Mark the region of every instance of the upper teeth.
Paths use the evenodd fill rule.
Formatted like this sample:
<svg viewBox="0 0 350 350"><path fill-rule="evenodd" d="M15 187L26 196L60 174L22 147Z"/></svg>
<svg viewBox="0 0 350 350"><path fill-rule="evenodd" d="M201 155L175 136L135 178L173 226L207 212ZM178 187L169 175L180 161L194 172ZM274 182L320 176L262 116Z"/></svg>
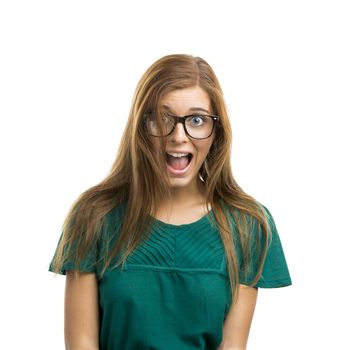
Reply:
<svg viewBox="0 0 350 350"><path fill-rule="evenodd" d="M167 152L168 154L174 157L182 157L187 156L190 154L188 153L181 153Z"/></svg>

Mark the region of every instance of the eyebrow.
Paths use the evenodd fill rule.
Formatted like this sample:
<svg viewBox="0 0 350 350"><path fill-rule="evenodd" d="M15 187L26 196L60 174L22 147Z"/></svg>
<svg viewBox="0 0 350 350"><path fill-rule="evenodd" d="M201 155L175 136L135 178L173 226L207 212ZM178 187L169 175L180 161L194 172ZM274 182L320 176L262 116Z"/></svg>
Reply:
<svg viewBox="0 0 350 350"><path fill-rule="evenodd" d="M199 107L194 107L189 109L191 110L189 111L198 111L207 112L205 113L209 114L209 111L203 108Z"/></svg>
<svg viewBox="0 0 350 350"><path fill-rule="evenodd" d="M191 112L198 112L196 111L204 112L208 114L210 114L210 112L204 108L200 107L192 107L188 110ZM167 105L163 105L162 107L168 110L168 111L173 112L171 108Z"/></svg>

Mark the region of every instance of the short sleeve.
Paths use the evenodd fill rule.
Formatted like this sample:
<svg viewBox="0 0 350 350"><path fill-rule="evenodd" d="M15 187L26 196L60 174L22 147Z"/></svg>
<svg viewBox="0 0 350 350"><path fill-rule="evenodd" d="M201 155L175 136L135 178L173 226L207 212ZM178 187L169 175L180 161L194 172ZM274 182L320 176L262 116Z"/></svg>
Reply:
<svg viewBox="0 0 350 350"><path fill-rule="evenodd" d="M66 276L66 271L71 270L78 270L84 272L97 272L98 247L97 244L91 248L85 255L79 265L78 267L74 261L74 254L71 254L72 257L65 261L58 273ZM63 234L62 233L58 242L55 253L50 263L48 271L53 272L53 262L56 255L58 246L62 238Z"/></svg>
<svg viewBox="0 0 350 350"><path fill-rule="evenodd" d="M262 275L255 286L255 287L266 288L275 288L288 286L292 284L290 275L286 259L279 234L276 227L275 222L271 214L267 208L263 206L266 212L269 225L271 232L271 239L269 243L266 259L263 266ZM253 251L249 263L248 273L246 276L243 272L241 267L240 270L240 284L249 284L254 278L258 270L259 264L259 260L253 249ZM254 234L256 237L258 226L254 224ZM264 238L259 241L264 246L266 238Z"/></svg>
<svg viewBox="0 0 350 350"><path fill-rule="evenodd" d="M115 244L122 222L122 218L125 212L126 203L122 203L114 207L107 213L102 225L101 230L95 244L91 244L90 250L86 251L78 267L74 261L74 247L72 253L69 255L72 257L66 260L58 273L66 276L66 271L71 270L78 270L84 272L89 272L96 273L99 279L101 276L101 272L103 269L104 258L107 257L111 247ZM59 239L54 256L51 260L48 271L53 272L53 262L56 255L58 246L63 236L63 232Z"/></svg>

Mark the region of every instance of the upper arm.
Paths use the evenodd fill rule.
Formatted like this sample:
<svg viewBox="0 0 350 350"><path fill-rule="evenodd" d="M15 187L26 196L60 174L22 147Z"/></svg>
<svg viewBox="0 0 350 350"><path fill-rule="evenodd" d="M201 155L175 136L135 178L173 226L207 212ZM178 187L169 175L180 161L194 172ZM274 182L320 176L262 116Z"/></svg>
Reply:
<svg viewBox="0 0 350 350"><path fill-rule="evenodd" d="M254 313L256 303L257 299L258 289L246 286L240 283L239 288L238 299L236 303L231 305L223 326L223 339L219 349L221 350L228 349L246 349L250 327Z"/></svg>
<svg viewBox="0 0 350 350"><path fill-rule="evenodd" d="M84 349L99 350L99 318L98 295L98 285L97 278L95 273L86 273L77 271L76 275L73 274L73 270L67 271L65 291L65 315L64 319L65 325L64 329L65 333L65 342L67 350L80 348Z"/></svg>

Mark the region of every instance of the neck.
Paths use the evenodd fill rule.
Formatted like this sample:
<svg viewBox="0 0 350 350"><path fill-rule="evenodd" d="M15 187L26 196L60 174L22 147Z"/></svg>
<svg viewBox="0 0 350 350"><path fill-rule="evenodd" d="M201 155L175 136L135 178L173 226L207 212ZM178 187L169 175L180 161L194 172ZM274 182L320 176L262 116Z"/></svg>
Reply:
<svg viewBox="0 0 350 350"><path fill-rule="evenodd" d="M161 201L160 206L169 210L173 210L177 208L185 207L189 207L195 205L205 205L206 200L205 195L205 190L202 183L200 182L198 183L194 183L189 186L183 187L176 187L172 188L171 194L172 195L168 198Z"/></svg>

